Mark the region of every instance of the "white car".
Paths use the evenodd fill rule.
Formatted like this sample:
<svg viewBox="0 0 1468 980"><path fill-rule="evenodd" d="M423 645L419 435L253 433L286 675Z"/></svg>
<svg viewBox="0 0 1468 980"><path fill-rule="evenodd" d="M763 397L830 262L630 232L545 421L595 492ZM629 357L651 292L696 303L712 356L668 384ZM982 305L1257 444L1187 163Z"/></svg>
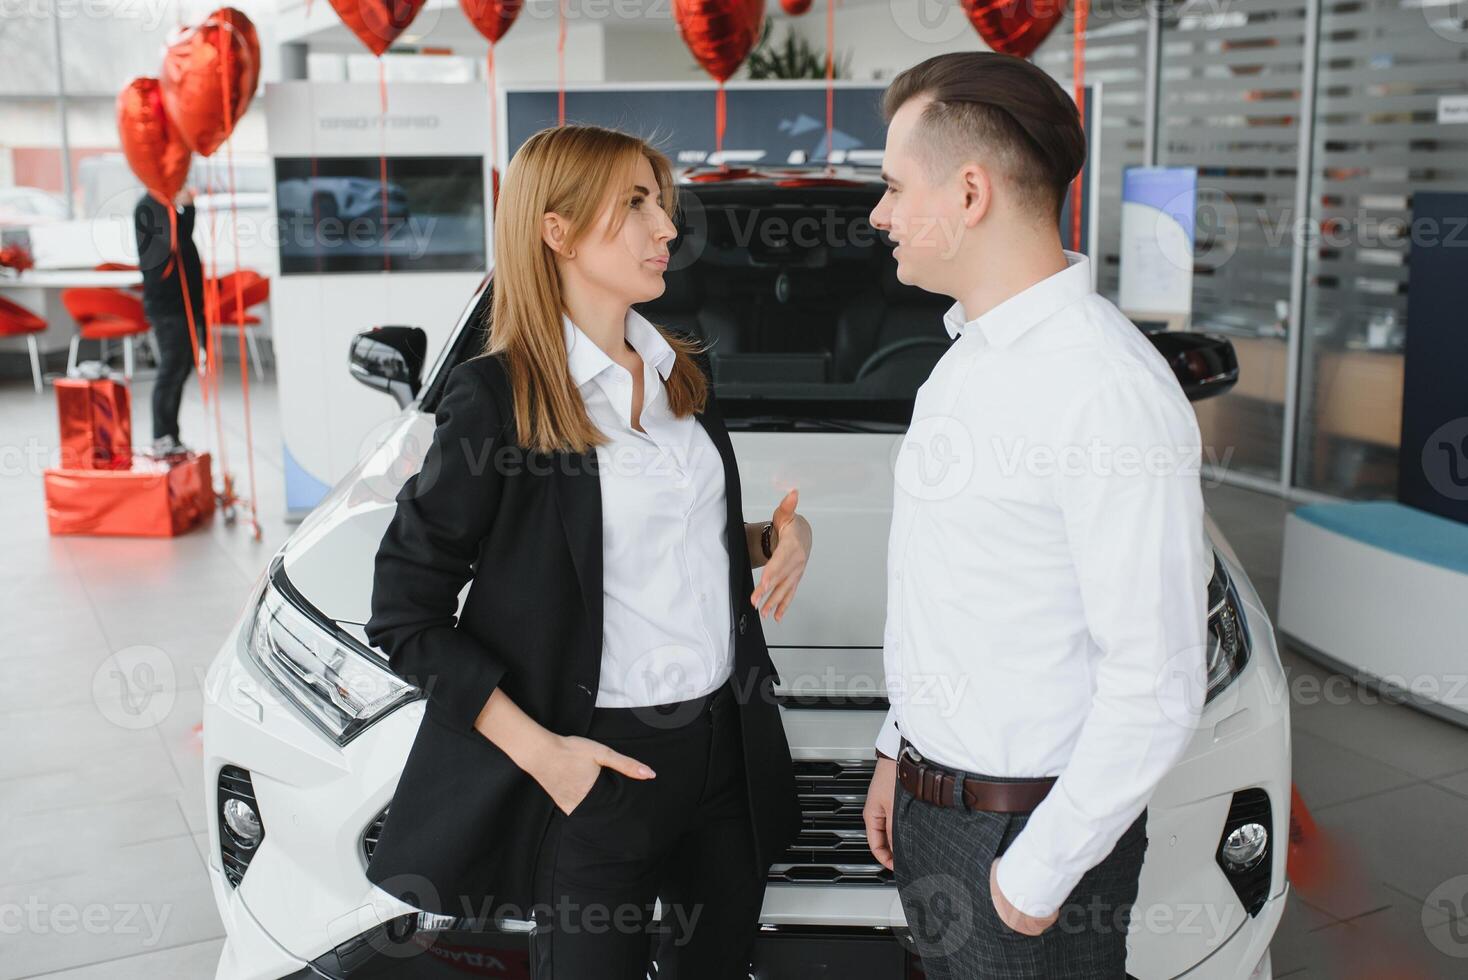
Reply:
<svg viewBox="0 0 1468 980"><path fill-rule="evenodd" d="M33 187L23 186L0 188L0 229L25 228L35 225L68 220L66 199L62 196Z"/></svg>
<svg viewBox="0 0 1468 980"><path fill-rule="evenodd" d="M747 514L765 516L792 485L819 541L785 622L766 625L805 818L800 840L771 871L751 977L905 978L922 976L894 883L866 848L861 812L885 701L881 649L893 458L911 411L913 394L947 343L939 318L947 302L896 282L889 245L863 224L883 187L875 174L854 168L818 186L789 184L788 175L690 185L664 297L641 308L654 321L711 339L715 384L739 460ZM382 440L341 480L276 555L206 677L204 736L212 886L227 933L217 980L275 980L282 977L528 977L529 924L474 908L454 917L423 913L376 888L363 873L425 708L422 693L399 679L365 640L375 552L403 481L418 468L431 441L436 403L450 368L482 344L492 274L425 375L422 330L384 327L357 335L349 367L363 382L394 395L402 409ZM1235 555L1210 521L1213 555L1208 704L1190 748L1150 801L1146 858L1129 941L1128 972L1136 978L1268 978L1269 944L1283 911L1291 786L1288 702L1271 623ZM1193 398L1228 390L1238 365L1226 340L1173 332L1152 337Z"/></svg>

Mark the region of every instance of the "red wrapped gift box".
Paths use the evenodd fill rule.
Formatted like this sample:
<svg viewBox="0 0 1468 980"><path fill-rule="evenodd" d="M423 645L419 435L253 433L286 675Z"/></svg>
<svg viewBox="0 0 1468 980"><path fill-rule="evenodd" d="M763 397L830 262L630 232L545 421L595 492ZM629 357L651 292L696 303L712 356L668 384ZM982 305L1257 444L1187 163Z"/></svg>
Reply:
<svg viewBox="0 0 1468 980"><path fill-rule="evenodd" d="M192 454L167 461L138 456L129 470L49 468L43 471L49 531L54 535L79 534L94 535L173 536L185 532L213 515L214 503L209 453Z"/></svg>
<svg viewBox="0 0 1468 980"><path fill-rule="evenodd" d="M65 469L128 469L132 464L130 398L125 382L111 378L58 378L55 382L61 439L61 467Z"/></svg>

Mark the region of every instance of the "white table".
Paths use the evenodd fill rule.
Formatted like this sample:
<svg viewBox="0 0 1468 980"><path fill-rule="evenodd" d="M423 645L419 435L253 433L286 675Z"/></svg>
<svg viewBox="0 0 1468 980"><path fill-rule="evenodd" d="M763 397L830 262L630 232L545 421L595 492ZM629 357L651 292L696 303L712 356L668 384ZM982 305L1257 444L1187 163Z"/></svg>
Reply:
<svg viewBox="0 0 1468 980"><path fill-rule="evenodd" d="M141 272L135 270L101 271L86 269L31 269L17 276L0 278L0 287L5 289L20 288L60 289L78 287L100 287L123 288L142 284L143 278Z"/></svg>
<svg viewBox="0 0 1468 980"><path fill-rule="evenodd" d="M48 326L44 332L35 335L39 352L43 355L68 348L78 327L61 302L61 292L66 289L81 287L108 288L125 288L143 283L139 271L99 271L91 269L31 269L17 276L0 276L0 294L25 307L43 318ZM17 352L28 356L29 351L25 337L0 337L0 353ZM59 376L62 372L49 372L47 378ZM134 376L149 376L144 372L137 372Z"/></svg>

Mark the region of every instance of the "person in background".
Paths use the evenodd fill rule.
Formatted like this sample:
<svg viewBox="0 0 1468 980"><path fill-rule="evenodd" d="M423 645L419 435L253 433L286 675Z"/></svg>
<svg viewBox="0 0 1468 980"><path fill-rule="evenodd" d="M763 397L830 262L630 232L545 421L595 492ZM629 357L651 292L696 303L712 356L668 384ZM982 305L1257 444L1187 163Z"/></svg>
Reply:
<svg viewBox="0 0 1468 980"><path fill-rule="evenodd" d="M187 285L200 354L208 348L205 325L202 263L192 237L195 217L192 193L185 187L175 199L177 235L177 252L175 256L168 207L150 193L144 193L135 208L134 220L139 266L143 276L143 302L146 316L155 334L160 361L151 398L153 455L159 457L184 454L188 449L180 442L178 417L183 388L196 359L180 275Z"/></svg>

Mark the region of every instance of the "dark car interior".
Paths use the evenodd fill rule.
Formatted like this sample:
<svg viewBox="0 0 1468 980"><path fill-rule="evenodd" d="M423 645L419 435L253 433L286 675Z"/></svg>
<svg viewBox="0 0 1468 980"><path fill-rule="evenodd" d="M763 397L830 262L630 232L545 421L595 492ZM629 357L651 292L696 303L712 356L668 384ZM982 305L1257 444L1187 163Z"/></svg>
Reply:
<svg viewBox="0 0 1468 980"><path fill-rule="evenodd" d="M899 282L889 240L870 225L868 216L880 197L881 184L841 180L828 187L799 180L794 186L735 179L726 183L680 187L679 236L672 242L663 295L636 308L652 322L706 341L721 412L732 428L785 429L807 427L846 431L901 431L910 421L915 394L951 341L941 321L952 300ZM1169 364L1188 398L1195 400L1225 393L1238 381L1238 358L1227 338L1189 331L1150 331L1138 323ZM490 277L450 344L435 364L420 407L433 412L449 368L485 345L492 284Z"/></svg>
<svg viewBox="0 0 1468 980"><path fill-rule="evenodd" d="M721 403L765 401L825 403L834 412L831 402L909 402L950 342L941 322L950 300L898 282L890 245L867 219L879 196L879 188L842 188L836 193L816 194L817 188L700 188L698 207L684 209L663 296L637 308L653 322L700 337L709 343L711 364Z"/></svg>
<svg viewBox="0 0 1468 980"><path fill-rule="evenodd" d="M679 237L673 241L664 295L636 308L653 323L706 340L719 402L726 419L853 420L905 426L910 418L914 394L950 342L941 319L952 300L898 282L890 243L867 220L881 193L881 186L788 188L734 182L706 187L680 188ZM484 345L490 291L485 289L446 357L450 366ZM430 411L447 370L438 370L423 403Z"/></svg>

